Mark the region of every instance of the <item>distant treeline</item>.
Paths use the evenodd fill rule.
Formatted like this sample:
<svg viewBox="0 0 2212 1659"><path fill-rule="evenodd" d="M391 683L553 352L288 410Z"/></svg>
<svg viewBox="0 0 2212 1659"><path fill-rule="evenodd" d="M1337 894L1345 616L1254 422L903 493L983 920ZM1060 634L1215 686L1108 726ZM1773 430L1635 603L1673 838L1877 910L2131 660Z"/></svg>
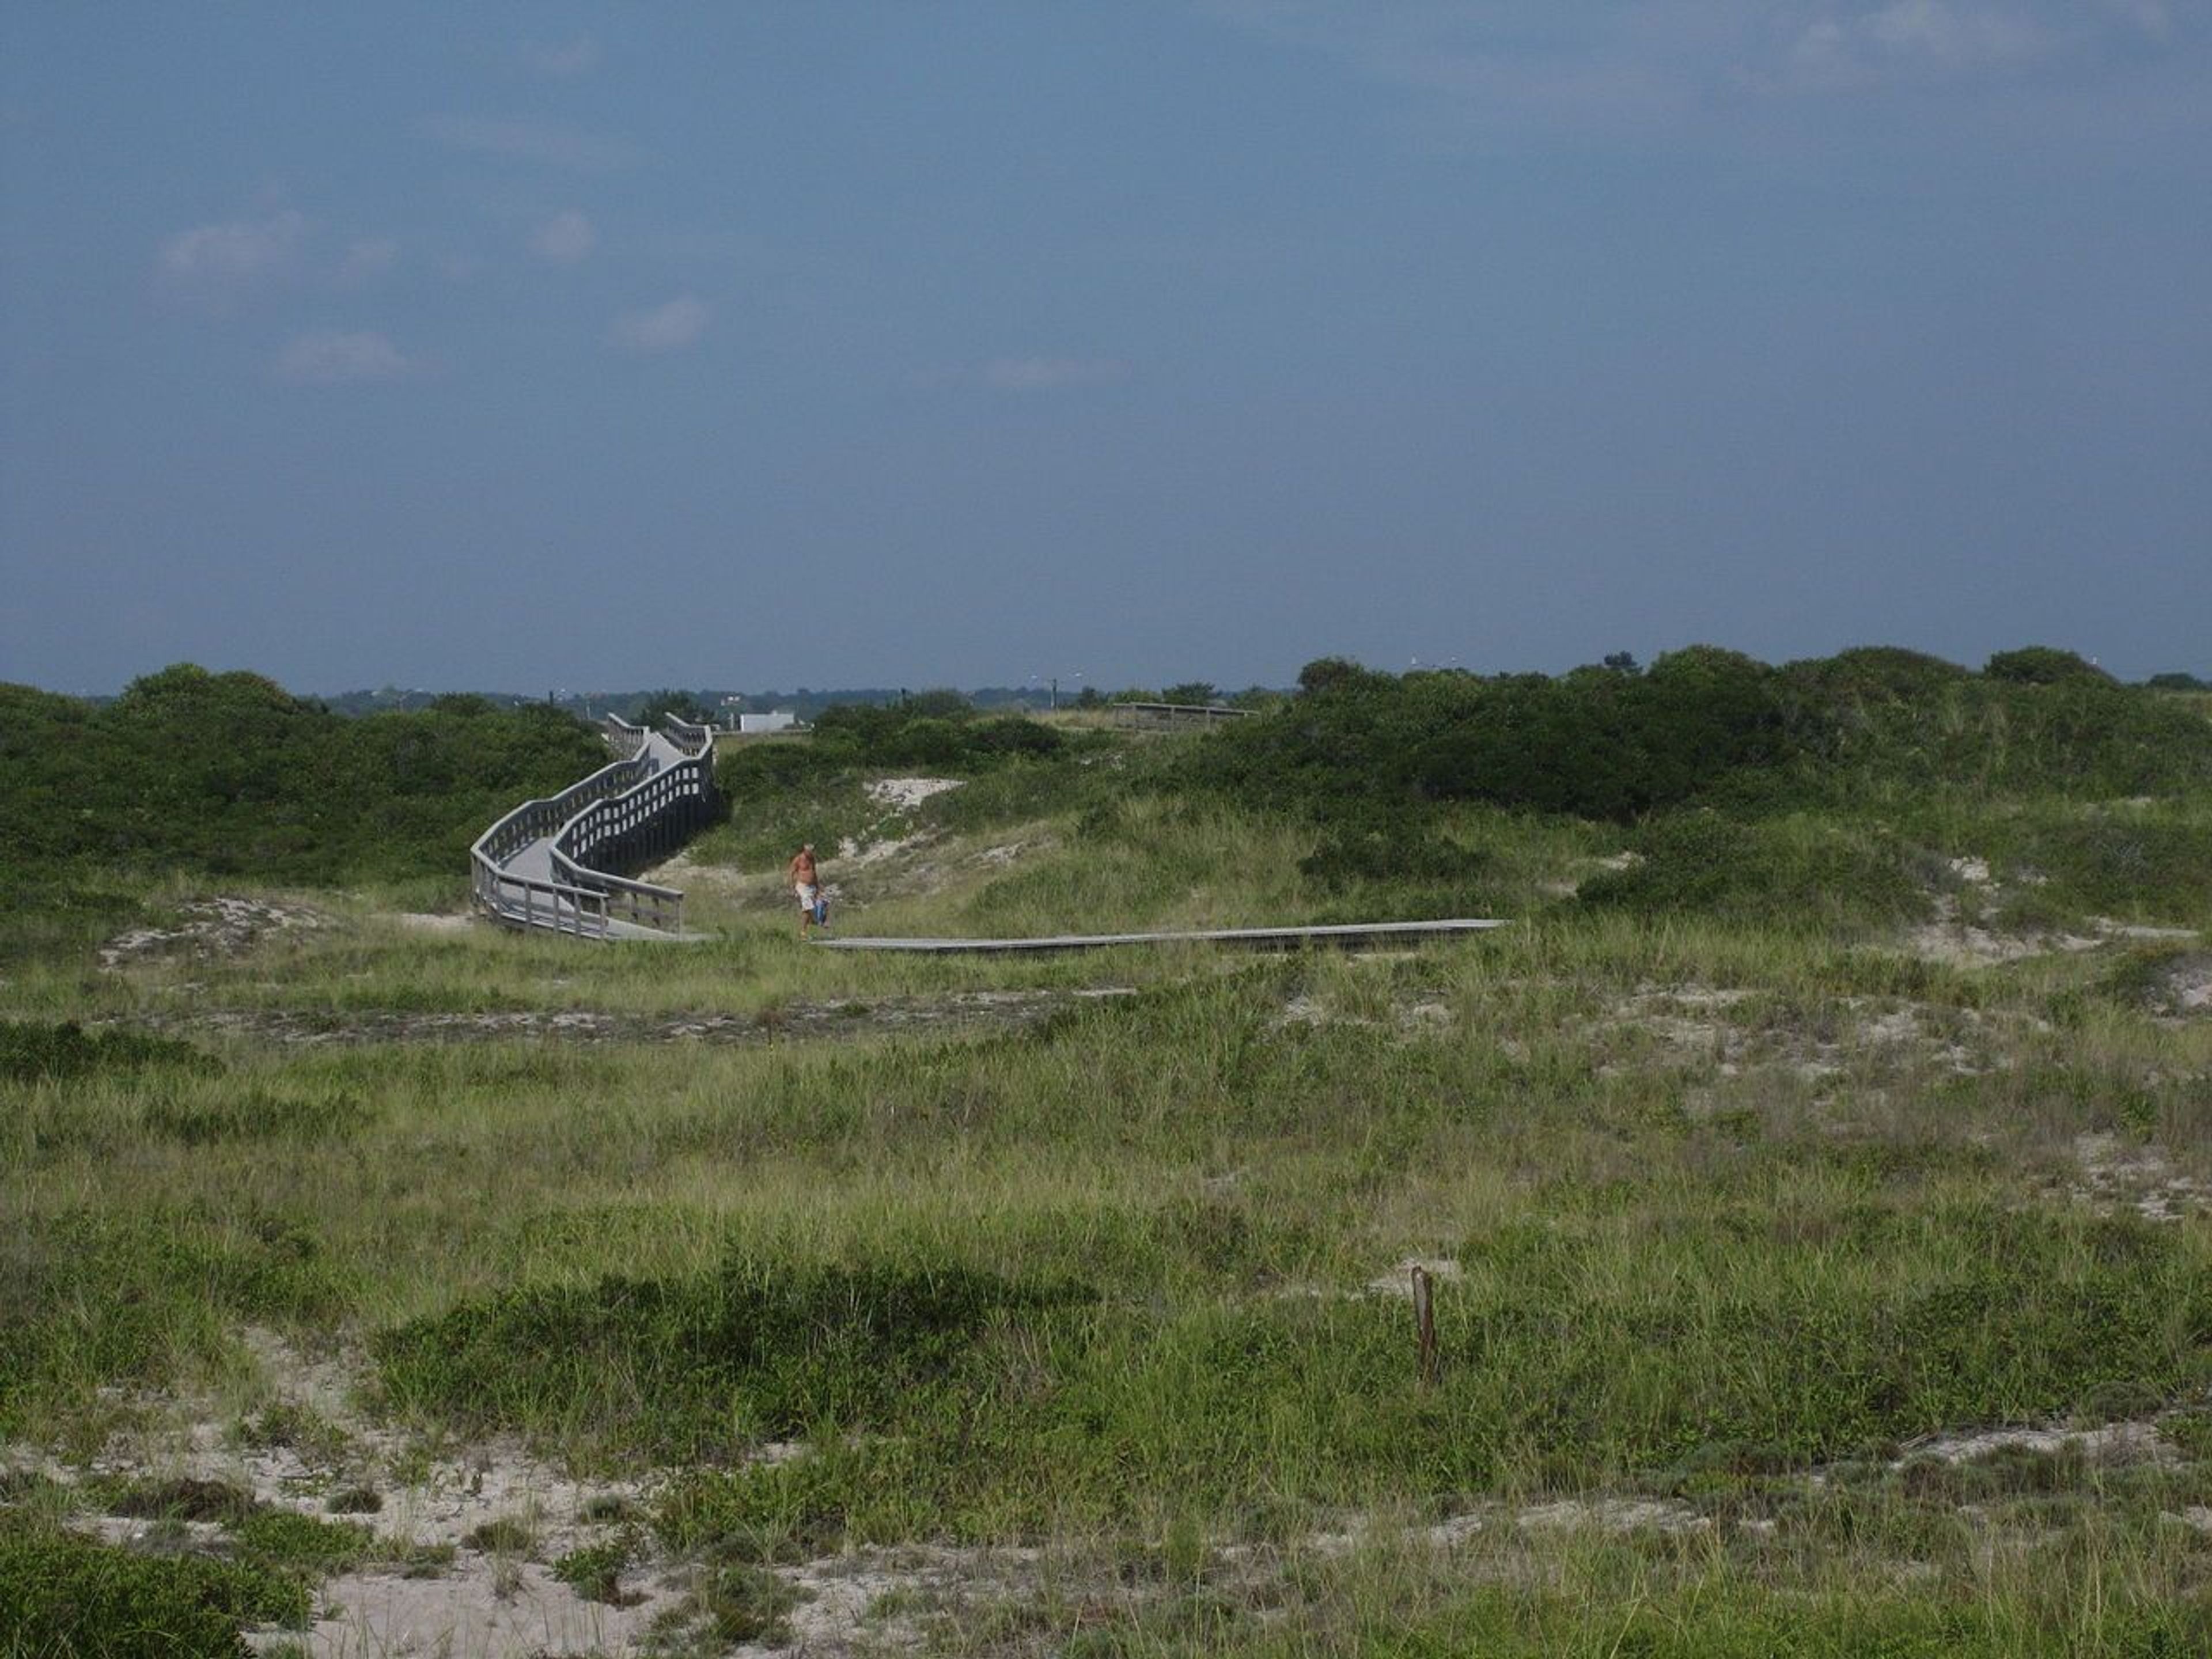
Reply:
<svg viewBox="0 0 2212 1659"><path fill-rule="evenodd" d="M664 714L718 726L729 726L738 713L787 712L808 723L831 708L848 707L898 708L952 698L969 708L989 712L1026 712L1055 707L1088 708L1133 701L1258 707L1280 701L1288 691L1255 685L1231 694L1206 681L1192 680L1158 688L1131 686L1109 690L1070 680L1056 685L1046 681L1024 686L986 686L972 689L875 687L737 691L706 687L580 692L560 688L536 696L509 692L465 693L503 708L539 702L592 720L610 713L634 723L653 724ZM448 694L387 686L376 690L357 690L317 700L335 713L349 716L428 708Z"/></svg>
<svg viewBox="0 0 2212 1659"><path fill-rule="evenodd" d="M1296 694L1258 698L1259 713L1189 750L1186 767L1147 769L1154 782L1360 820L1437 804L1467 801L1625 823L1686 805L1719 805L1739 816L1936 792L2102 799L2171 793L2212 785L2212 723L2199 696L2124 685L2071 653L2040 647L2000 653L1977 672L1910 651L1874 647L1776 667L1728 650L1701 646L1662 655L1647 669L1624 656L1565 674L1381 673L1336 658L1308 665ZM140 680L101 705L19 686L0 686L0 870L65 862L305 881L459 872L473 837L523 798L555 793L607 760L597 732L557 706L448 695L420 709L348 718L259 677L179 665ZM921 767L967 773L1059 757L1104 739L981 708L969 696L941 690L820 709L809 743L752 745L723 757L724 790L736 797L868 768Z"/></svg>
<svg viewBox="0 0 2212 1659"><path fill-rule="evenodd" d="M463 870L468 846L493 820L526 797L553 793L608 761L605 743L587 724L541 703L501 708L479 696L442 696L419 711L346 719L259 676L179 665L134 682L121 696L100 704L14 685L0 685L0 841L9 874L27 866L76 862L123 868L247 875L270 882L400 877Z"/></svg>
<svg viewBox="0 0 2212 1659"><path fill-rule="evenodd" d="M2121 797L2212 784L2212 722L2192 700L2122 684L2074 653L2040 646L1997 654L1978 672L1912 651L1873 647L1776 667L1731 651L1701 646L1662 655L1646 670L1625 657L1557 677L1432 672L1388 676L1335 658L1310 664L1301 674L1301 694L1276 710L1221 732L1193 778L1252 799L1385 808L1395 803L1473 801L1620 822L1684 805L1804 806L1850 800L1870 788L1960 788L1978 793Z"/></svg>

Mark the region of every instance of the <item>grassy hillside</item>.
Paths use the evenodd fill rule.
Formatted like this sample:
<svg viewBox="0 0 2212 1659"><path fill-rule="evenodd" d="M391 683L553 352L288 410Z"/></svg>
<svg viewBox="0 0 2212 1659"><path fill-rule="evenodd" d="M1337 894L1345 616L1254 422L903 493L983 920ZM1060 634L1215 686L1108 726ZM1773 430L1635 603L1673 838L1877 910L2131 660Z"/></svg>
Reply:
<svg viewBox="0 0 2212 1659"><path fill-rule="evenodd" d="M953 1654L2185 1654L2212 1644L2212 793L2203 708L2030 660L1980 674L1874 652L1776 670L1718 654L1536 684L1316 674L1291 706L1218 735L1157 741L937 713L832 722L828 741L748 744L723 763L734 817L677 861L702 943L632 950L423 926L413 883L261 893L221 872L136 893L175 938L113 958L56 939L9 963L0 1003L0 1653L35 1652L81 1602L210 1652L339 1603L349 1614L301 1633L333 1648L403 1584L509 1599L549 1650L724 1652L748 1641ZM806 835L854 930L1000 933L1445 912L1510 918L1482 939L1409 951L1248 956L1193 949L947 963L799 947L778 872ZM183 906L219 893L264 897L301 919L210 946ZM1437 1362L1425 1377L1408 1294L1416 1265L1433 1284ZM1609 801L1604 738L1643 804Z"/></svg>

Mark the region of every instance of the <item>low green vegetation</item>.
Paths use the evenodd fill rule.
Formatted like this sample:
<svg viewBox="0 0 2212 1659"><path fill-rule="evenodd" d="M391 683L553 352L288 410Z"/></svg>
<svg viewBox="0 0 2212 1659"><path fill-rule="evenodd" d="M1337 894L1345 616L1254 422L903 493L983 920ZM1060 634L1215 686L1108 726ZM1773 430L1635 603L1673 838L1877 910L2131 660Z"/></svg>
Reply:
<svg viewBox="0 0 2212 1659"><path fill-rule="evenodd" d="M1044 722L1016 742L930 702L735 747L720 768L734 817L686 853L695 944L635 951L407 925L419 878L285 895L322 919L216 949L96 955L97 932L44 933L0 986L0 1652L238 1652L239 1632L295 1624L331 1572L544 1573L678 1652L795 1641L819 1617L939 1654L2183 1655L2212 1645L2212 733L2191 693L2130 688L2034 650L1974 672L1893 651L1774 668L1705 651L1536 682L1313 666L1298 696L1218 733L1158 739ZM1425 949L1248 956L1192 948L951 963L825 952L793 943L781 866L803 835L866 932L1010 933L1448 915L1505 917L1504 929ZM440 1542L404 1536L424 1468L492 1469L523 1448L603 1491L572 1524L502 1497ZM191 1433L305 1473L296 1491L253 1491L141 1454ZM234 884L212 872L120 890L156 918ZM827 1560L896 1585L848 1615L810 1574ZM1410 1294L1417 1266L1433 1291L1435 1364L1424 1368ZM346 1381L301 1392L280 1356Z"/></svg>
<svg viewBox="0 0 2212 1659"><path fill-rule="evenodd" d="M266 1570L191 1555L161 1556L100 1545L66 1531L40 1527L0 1528L0 1652L27 1656L70 1655L94 1659L243 1659L248 1650L240 1634L240 1625L296 1624L305 1617L307 1593L299 1583Z"/></svg>
<svg viewBox="0 0 2212 1659"><path fill-rule="evenodd" d="M18 1084L76 1079L104 1073L132 1073L169 1068L204 1073L220 1073L220 1062L181 1041L124 1030L87 1031L74 1023L0 1021L0 1080Z"/></svg>
<svg viewBox="0 0 2212 1659"><path fill-rule="evenodd" d="M148 1656L242 1656L241 1626L301 1626L307 1620L315 1588L328 1573L359 1564L377 1552L366 1529L269 1508L237 1486L208 1480L172 1478L100 1483L108 1513L149 1522L135 1548L103 1545L55 1524L51 1516L14 1507L0 1488L0 1653ZM189 1527L221 1528L221 1547L210 1549Z"/></svg>
<svg viewBox="0 0 2212 1659"><path fill-rule="evenodd" d="M553 793L607 761L602 742L586 723L541 704L501 708L476 696L442 697L422 710L346 719L257 676L179 665L134 682L118 699L101 704L0 684L0 899L15 921L0 939L0 964L85 943L138 915L150 885L180 871L207 878L331 884L436 875L458 890L470 845L495 818L526 798Z"/></svg>

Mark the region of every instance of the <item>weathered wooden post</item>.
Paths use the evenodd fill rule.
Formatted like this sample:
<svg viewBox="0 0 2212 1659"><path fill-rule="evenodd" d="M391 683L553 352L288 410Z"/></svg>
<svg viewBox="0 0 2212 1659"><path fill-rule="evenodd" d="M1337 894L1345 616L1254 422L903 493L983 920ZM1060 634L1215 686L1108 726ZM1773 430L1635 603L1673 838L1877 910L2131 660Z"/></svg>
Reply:
<svg viewBox="0 0 2212 1659"><path fill-rule="evenodd" d="M1410 1269L1417 1332L1419 1379L1424 1389L1435 1384L1437 1368L1437 1352L1434 1322L1431 1277L1424 1267L1417 1265Z"/></svg>

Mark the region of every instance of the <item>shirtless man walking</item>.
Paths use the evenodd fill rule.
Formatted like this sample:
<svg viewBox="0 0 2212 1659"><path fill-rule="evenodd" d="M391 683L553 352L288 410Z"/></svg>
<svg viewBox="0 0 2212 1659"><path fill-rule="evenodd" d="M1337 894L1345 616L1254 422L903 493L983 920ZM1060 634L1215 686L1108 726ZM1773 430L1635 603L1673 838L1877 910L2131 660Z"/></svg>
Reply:
<svg viewBox="0 0 2212 1659"><path fill-rule="evenodd" d="M795 892L800 910L799 937L802 940L806 939L814 922L815 908L820 890L813 844L806 842L791 860L788 868L789 879Z"/></svg>

